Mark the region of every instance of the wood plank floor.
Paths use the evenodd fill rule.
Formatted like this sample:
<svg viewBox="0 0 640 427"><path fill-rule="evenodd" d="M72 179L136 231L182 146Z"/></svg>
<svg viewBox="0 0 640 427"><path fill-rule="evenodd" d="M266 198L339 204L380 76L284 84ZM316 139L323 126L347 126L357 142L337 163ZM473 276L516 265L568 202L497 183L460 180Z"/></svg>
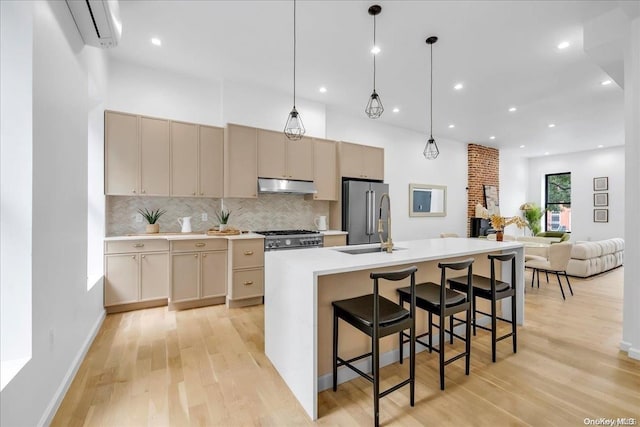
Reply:
<svg viewBox="0 0 640 427"><path fill-rule="evenodd" d="M498 362L491 363L489 332L482 331L473 339L471 375L465 377L463 360L446 367L446 391L439 390L437 354L420 353L417 358L416 406L409 407L408 387L393 393L381 400L381 424L386 425L490 426L517 425L584 425L584 419L633 417L640 424L640 361L634 361L618 350L622 326L623 268L587 280L571 279L575 295L563 301L555 279L539 288L526 288L526 326L519 328L518 353L512 354L510 339L498 343ZM264 354L262 306L228 310L223 305L170 313L165 307L108 315L97 337L53 420L52 426L228 426L247 425L292 426L313 424L292 395ZM356 379L319 395L319 425L372 425L372 387L365 380ZM405 375L407 364L382 368L383 389Z"/></svg>

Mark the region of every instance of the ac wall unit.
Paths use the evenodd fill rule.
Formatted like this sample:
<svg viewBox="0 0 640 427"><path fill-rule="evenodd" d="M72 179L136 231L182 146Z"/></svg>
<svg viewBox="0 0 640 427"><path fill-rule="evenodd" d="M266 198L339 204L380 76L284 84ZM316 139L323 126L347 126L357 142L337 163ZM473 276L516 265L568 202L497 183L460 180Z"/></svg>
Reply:
<svg viewBox="0 0 640 427"><path fill-rule="evenodd" d="M122 31L122 24L119 13L119 7L118 0L65 0L68 6L78 29L85 44L92 46L104 48L115 47L120 39Z"/></svg>

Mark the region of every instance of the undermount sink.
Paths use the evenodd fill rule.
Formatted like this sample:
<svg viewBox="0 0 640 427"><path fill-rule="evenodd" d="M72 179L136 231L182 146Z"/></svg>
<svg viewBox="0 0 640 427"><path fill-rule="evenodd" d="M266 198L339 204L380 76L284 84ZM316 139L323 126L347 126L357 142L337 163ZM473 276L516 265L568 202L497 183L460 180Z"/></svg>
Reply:
<svg viewBox="0 0 640 427"><path fill-rule="evenodd" d="M386 250L382 251L380 247L369 247L368 248L364 248L342 249L334 249L337 251L342 252L348 254L353 254L355 255L360 254L377 253L375 252L382 253L386 253ZM400 250L404 250L405 248L394 247L393 250L394 251Z"/></svg>

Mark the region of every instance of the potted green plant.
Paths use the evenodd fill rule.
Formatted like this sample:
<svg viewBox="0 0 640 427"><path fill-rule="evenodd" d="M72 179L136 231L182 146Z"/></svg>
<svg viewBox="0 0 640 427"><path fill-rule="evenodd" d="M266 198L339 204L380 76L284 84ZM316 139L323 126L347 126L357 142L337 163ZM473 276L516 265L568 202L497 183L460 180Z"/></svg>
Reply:
<svg viewBox="0 0 640 427"><path fill-rule="evenodd" d="M222 209L218 212L216 212L216 215L219 222L219 231L224 231L227 229L228 221L231 213L232 212L225 209Z"/></svg>
<svg viewBox="0 0 640 427"><path fill-rule="evenodd" d="M540 221L544 214L545 210L536 204L531 202L527 202L521 206L521 210L523 211L523 215L527 224L527 226L531 231L533 236L536 236L541 230Z"/></svg>
<svg viewBox="0 0 640 427"><path fill-rule="evenodd" d="M149 210L145 208L143 209L138 209L138 212L147 220L148 224L146 227L146 232L150 234L159 232L159 225L157 222L160 217L167 211L159 209L149 211Z"/></svg>

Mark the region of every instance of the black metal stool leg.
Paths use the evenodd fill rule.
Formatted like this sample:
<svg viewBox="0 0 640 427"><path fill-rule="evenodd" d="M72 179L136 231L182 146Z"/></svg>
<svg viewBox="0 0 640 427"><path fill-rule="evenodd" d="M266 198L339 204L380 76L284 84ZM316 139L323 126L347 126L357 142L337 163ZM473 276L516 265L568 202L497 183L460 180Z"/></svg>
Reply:
<svg viewBox="0 0 640 427"><path fill-rule="evenodd" d="M516 298L515 293L511 298L511 314L512 332L513 352L517 354L517 330L516 307Z"/></svg>
<svg viewBox="0 0 640 427"><path fill-rule="evenodd" d="M432 353L433 344L432 341L432 314L433 313L429 312L428 317L428 339L429 349L429 353Z"/></svg>
<svg viewBox="0 0 640 427"><path fill-rule="evenodd" d="M476 336L476 320L477 322L476 313L476 302L477 304L475 293L473 296L472 302L473 308L472 306L473 316L473 335Z"/></svg>
<svg viewBox="0 0 640 427"><path fill-rule="evenodd" d="M492 360L494 364L496 361L496 346L497 330L496 307L496 303L497 303L496 299L492 299L491 304L491 327L492 349Z"/></svg>
<svg viewBox="0 0 640 427"><path fill-rule="evenodd" d="M465 365L465 372L468 376L470 372L470 361L471 339L471 318L472 314L471 311L471 307L467 311L466 322L465 345L466 356Z"/></svg>
<svg viewBox="0 0 640 427"><path fill-rule="evenodd" d="M445 390L444 383L445 379L444 378L444 373L445 361L444 357L445 351L445 333L444 335L445 327L445 321L444 316L440 315L439 318L439 360L440 376L440 380L441 390Z"/></svg>
<svg viewBox="0 0 640 427"><path fill-rule="evenodd" d="M560 287L563 299L564 300L566 299L562 284L560 280L560 277L557 271L556 274L559 286Z"/></svg>
<svg viewBox="0 0 640 427"><path fill-rule="evenodd" d="M572 289L571 285L569 281L568 275L567 275L566 271L564 271L564 275L566 279L568 287L569 287L570 292L572 296L574 295Z"/></svg>
<svg viewBox="0 0 640 427"><path fill-rule="evenodd" d="M379 425L379 392L380 394L379 387L379 341L377 337L372 338L372 359L373 389L375 426L378 427Z"/></svg>
<svg viewBox="0 0 640 427"><path fill-rule="evenodd" d="M338 317L334 311L333 322L333 391L335 392L337 389L337 365L338 343Z"/></svg>
<svg viewBox="0 0 640 427"><path fill-rule="evenodd" d="M399 363L403 365L403 353L404 335L404 331L401 330L399 333ZM404 302L402 297L400 294L399 301L399 305L404 308Z"/></svg>
<svg viewBox="0 0 640 427"><path fill-rule="evenodd" d="M449 316L449 321L450 327L449 334L450 344L453 344L454 340L454 334L453 336L454 328L454 316Z"/></svg>

